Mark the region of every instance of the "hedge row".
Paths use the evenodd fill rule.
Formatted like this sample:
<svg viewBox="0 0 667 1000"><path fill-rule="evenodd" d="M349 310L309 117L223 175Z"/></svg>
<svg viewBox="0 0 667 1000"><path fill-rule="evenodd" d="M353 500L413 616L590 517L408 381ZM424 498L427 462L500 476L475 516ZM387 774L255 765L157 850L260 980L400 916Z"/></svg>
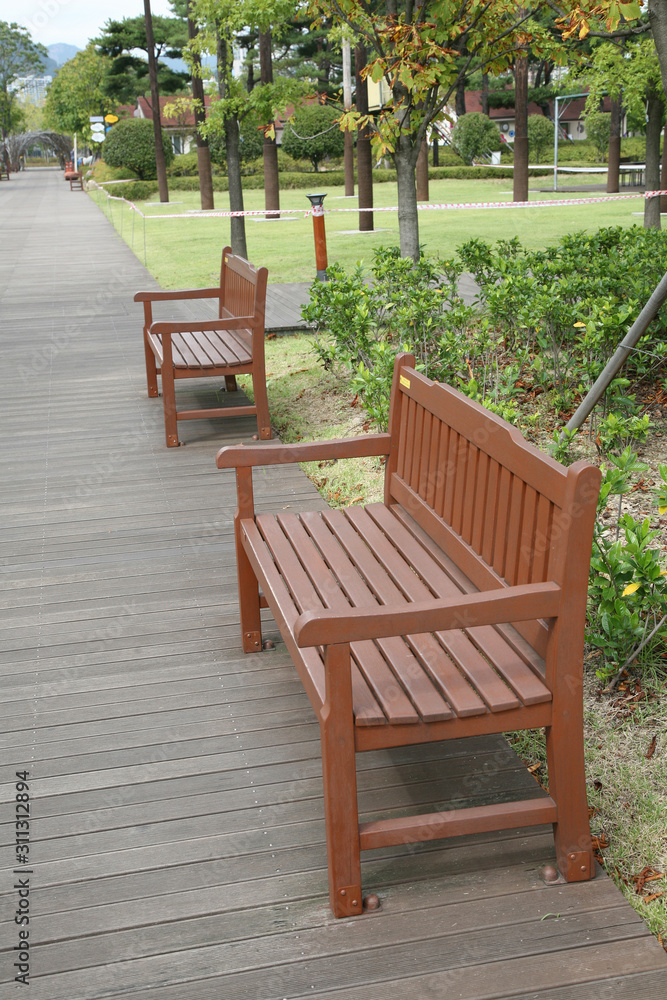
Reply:
<svg viewBox="0 0 667 1000"><path fill-rule="evenodd" d="M280 186L281 190L300 189L316 191L343 186L345 178L342 170L315 173L285 172L280 173ZM514 171L510 168L483 166L429 167L429 180L450 179L471 179L512 178ZM136 181L114 185L112 193L134 201L146 200L158 190L157 181ZM199 191L199 178L183 176L169 178L169 189L173 191ZM264 178L262 172L243 177L243 189L248 190L264 189ZM396 182L396 171L391 169L375 170L373 176L374 183ZM224 192L228 191L228 182L226 177L218 175L213 177L213 190ZM545 167L539 170L530 170L531 176L550 176L553 172L553 168Z"/></svg>

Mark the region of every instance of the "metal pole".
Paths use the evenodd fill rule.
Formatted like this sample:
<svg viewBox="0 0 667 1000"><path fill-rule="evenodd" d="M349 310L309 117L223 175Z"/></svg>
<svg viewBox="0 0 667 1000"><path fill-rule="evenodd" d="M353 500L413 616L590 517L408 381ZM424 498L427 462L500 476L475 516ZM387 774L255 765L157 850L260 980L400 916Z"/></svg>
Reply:
<svg viewBox="0 0 667 1000"><path fill-rule="evenodd" d="M596 381L566 426L566 430L571 431L578 429L583 423L626 360L631 350L639 340L667 298L667 272L663 277L639 315Z"/></svg>
<svg viewBox="0 0 667 1000"><path fill-rule="evenodd" d="M317 279L321 281L326 281L327 255L323 201L327 194L311 194L306 196L310 201L313 208L313 224L317 275Z"/></svg>
<svg viewBox="0 0 667 1000"><path fill-rule="evenodd" d="M554 143L554 184L553 189L557 192L557 176L558 154L559 126L559 99L558 95L555 99L555 120Z"/></svg>

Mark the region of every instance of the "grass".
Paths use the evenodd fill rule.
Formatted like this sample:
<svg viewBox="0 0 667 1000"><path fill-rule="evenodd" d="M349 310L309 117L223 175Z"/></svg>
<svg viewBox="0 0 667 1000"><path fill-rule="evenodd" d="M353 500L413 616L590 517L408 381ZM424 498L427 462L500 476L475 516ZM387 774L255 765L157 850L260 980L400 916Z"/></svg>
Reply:
<svg viewBox="0 0 667 1000"><path fill-rule="evenodd" d="M633 212L644 211L642 198L561 207L453 210L432 210L419 212L420 240L429 254L451 257L459 245L474 236L491 242L516 236L530 249L544 248L568 233L616 225L630 226L638 221ZM206 286L217 280L220 250L230 239L230 220L225 218L180 218L159 220L159 216L200 209L198 192L173 191L170 204L140 203L139 208L149 216L145 223L145 260L148 268L164 288ZM285 191L281 193L281 208L304 210L268 223L262 218L246 220L248 255L254 263L268 266L270 282L313 281L315 273L312 219L304 216L309 204L303 191ZM343 188L331 188L325 203L327 209L354 208L354 212L326 215L328 259L349 268L359 260L370 262L374 246L398 244L397 212L375 212L373 233L358 233L357 199L345 199ZM511 180L464 181L452 180L430 181L430 203L511 201ZM103 193L95 190L93 195L139 258L144 261L144 222L119 201L107 202ZM561 200L579 196L539 190L549 187L549 178L531 180L530 196L531 200ZM396 185L392 183L377 185L374 190L375 208L397 205ZM248 190L244 197L246 210L263 210L265 197L261 190ZM216 192L216 209L227 210L229 206L227 193ZM577 185L600 180L594 175L577 175ZM319 180L313 176L313 190L319 190Z"/></svg>

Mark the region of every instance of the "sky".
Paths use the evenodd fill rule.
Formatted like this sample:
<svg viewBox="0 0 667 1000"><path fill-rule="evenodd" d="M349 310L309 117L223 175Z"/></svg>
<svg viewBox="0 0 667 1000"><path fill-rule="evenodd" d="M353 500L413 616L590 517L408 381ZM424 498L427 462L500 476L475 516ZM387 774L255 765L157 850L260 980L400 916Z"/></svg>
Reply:
<svg viewBox="0 0 667 1000"><path fill-rule="evenodd" d="M0 0L0 20L15 22L28 29L34 41L47 46L58 43L67 43L83 49L90 39L98 36L102 27L109 18L133 17L144 13L143 0L22 0L20 7L15 0ZM168 0L151 0L151 12L158 15L172 15Z"/></svg>

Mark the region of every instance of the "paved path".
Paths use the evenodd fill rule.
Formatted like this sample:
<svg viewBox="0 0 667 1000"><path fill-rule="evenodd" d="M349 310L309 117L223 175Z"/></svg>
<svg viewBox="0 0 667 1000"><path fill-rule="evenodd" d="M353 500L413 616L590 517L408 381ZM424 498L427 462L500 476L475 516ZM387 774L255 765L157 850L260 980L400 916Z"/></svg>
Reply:
<svg viewBox="0 0 667 1000"><path fill-rule="evenodd" d="M284 647L246 657L240 651L232 533L235 476L215 470L214 455L222 443L251 440L254 418L190 422L183 427L184 448L165 449L160 401L146 398L139 312L133 292L154 282L90 199L69 190L59 174L34 171L0 185L1 448L0 673L0 819L6 844L15 842L16 773L30 772L30 866L18 877L13 849L0 857L0 998L15 997L17 879L29 880L31 1000L228 1000L333 999L458 1000L665 1000L667 959L644 925L607 878L572 886L544 887L536 873L554 852L550 831L541 828L369 852L363 863L364 884L383 898L379 913L336 923L328 910L318 730ZM400 790L404 804L473 803L499 785L501 796L535 793L532 780L500 737L444 746L362 755L359 794L366 819ZM324 503L298 468L273 467L256 477L259 508L292 510ZM200 401L215 392L198 383L189 391Z"/></svg>

